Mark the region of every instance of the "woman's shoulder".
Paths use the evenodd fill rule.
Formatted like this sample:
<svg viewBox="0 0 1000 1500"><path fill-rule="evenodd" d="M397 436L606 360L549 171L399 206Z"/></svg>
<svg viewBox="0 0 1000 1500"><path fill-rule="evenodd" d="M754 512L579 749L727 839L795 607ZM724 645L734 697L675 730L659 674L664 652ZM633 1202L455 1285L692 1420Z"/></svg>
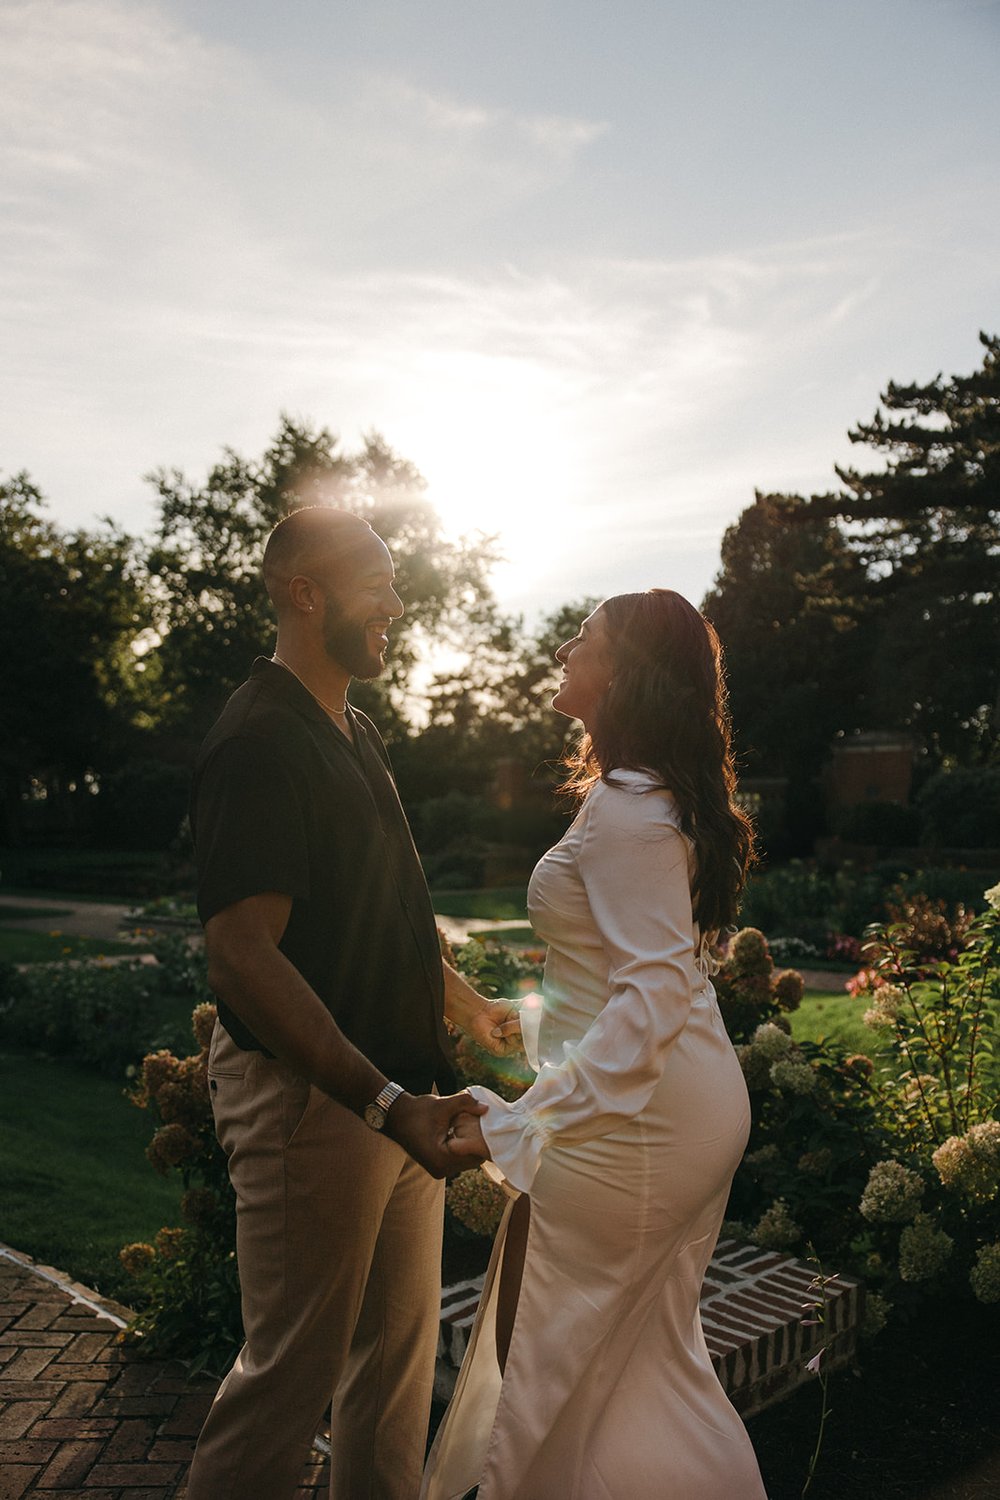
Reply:
<svg viewBox="0 0 1000 1500"><path fill-rule="evenodd" d="M680 811L673 795L654 772L643 769L617 768L610 772L608 781L599 780L592 787L584 807L591 821L609 821L634 827L656 825L680 828Z"/></svg>

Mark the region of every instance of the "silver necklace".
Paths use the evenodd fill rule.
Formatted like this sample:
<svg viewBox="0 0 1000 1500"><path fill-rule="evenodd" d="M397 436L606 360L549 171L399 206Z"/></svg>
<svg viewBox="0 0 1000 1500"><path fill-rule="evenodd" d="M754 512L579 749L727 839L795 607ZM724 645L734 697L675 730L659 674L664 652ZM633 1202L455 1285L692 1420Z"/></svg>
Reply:
<svg viewBox="0 0 1000 1500"><path fill-rule="evenodd" d="M275 652L270 660L280 665L293 675L314 699L327 713L337 717L343 717L346 713L346 699L341 707L336 708L326 703L309 687L295 670Z"/></svg>

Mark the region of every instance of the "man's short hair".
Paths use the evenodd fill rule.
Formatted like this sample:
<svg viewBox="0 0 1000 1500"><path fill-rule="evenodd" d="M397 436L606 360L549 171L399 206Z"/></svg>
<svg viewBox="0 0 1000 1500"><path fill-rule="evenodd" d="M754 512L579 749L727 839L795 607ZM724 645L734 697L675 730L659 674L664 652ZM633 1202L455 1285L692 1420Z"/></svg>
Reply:
<svg viewBox="0 0 1000 1500"><path fill-rule="evenodd" d="M353 513L327 506L313 506L297 509L277 523L270 534L263 553L263 575L268 594L277 609L286 599L285 587L291 579L300 574L310 576L340 562L345 562L375 535L369 523Z"/></svg>

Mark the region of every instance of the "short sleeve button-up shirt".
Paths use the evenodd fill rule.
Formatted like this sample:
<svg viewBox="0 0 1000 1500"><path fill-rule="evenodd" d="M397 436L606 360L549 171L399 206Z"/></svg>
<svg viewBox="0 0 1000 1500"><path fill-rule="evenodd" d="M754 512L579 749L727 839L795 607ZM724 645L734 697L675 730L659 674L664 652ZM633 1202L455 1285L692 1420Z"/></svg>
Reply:
<svg viewBox="0 0 1000 1500"><path fill-rule="evenodd" d="M200 751L192 794L192 823L198 869L198 910L203 923L232 903L257 894L278 892L292 898L291 914L279 948L316 991L345 1035L383 1072L415 1093L454 1087L443 1020L443 971L430 897L380 736L366 716L349 709L352 741L347 740L296 677L281 666L263 658L256 661L250 679L233 694ZM264 1050L231 1008L220 1002L219 1017L239 1046Z"/></svg>

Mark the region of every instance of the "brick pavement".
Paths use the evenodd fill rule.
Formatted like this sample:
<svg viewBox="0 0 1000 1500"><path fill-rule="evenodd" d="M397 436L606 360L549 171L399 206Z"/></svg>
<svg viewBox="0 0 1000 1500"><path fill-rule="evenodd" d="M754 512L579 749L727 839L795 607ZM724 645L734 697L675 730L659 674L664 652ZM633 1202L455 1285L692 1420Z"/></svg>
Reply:
<svg viewBox="0 0 1000 1500"><path fill-rule="evenodd" d="M70 1500L181 1500L195 1439L218 1383L208 1376L188 1380L178 1365L140 1359L117 1341L128 1310L97 1298L94 1292L4 1246L0 1246L0 1500ZM296 1500L316 1500L328 1490L327 1460L315 1451L305 1468Z"/></svg>

